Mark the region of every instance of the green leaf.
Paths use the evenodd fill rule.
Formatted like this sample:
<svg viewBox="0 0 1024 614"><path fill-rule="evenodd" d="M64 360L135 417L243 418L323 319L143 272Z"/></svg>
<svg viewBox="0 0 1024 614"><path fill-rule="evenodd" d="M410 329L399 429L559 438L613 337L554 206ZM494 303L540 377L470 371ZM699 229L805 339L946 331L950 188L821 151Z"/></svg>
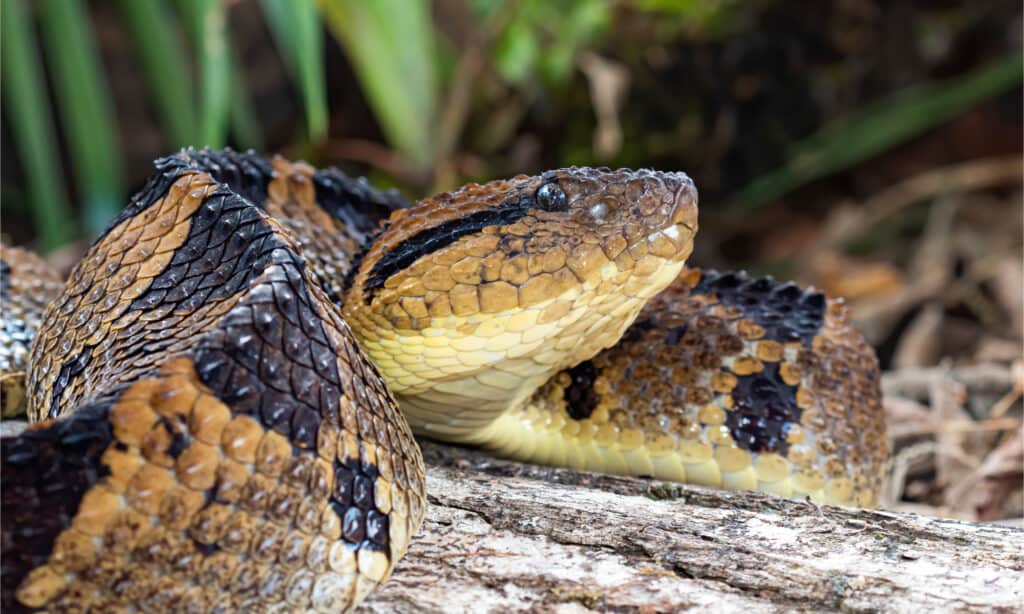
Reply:
<svg viewBox="0 0 1024 614"><path fill-rule="evenodd" d="M43 250L52 250L69 241L75 233L75 226L66 200L63 173L57 152L55 133L48 111L51 107L47 95L32 25L25 14L21 0L1 0L0 5L0 43L5 109L20 161L23 165L32 204L32 217Z"/></svg>
<svg viewBox="0 0 1024 614"><path fill-rule="evenodd" d="M818 133L795 145L786 166L755 180L733 197L732 201L737 207L751 208L766 204L807 183L851 166L919 135L929 129L962 113L981 101L1006 91L1020 83L1024 64L1018 52L1000 63L961 77L940 83L929 83L913 86L825 126Z"/></svg>
<svg viewBox="0 0 1024 614"><path fill-rule="evenodd" d="M537 76L543 77L550 85L564 85L572 74L576 55L579 50L591 45L607 31L611 21L613 7L604 0L567 0L560 2L545 0L525 0L513 6L510 17L499 37L493 51L495 65L504 80L517 85L527 85ZM493 9L490 5L480 4L474 7L484 19Z"/></svg>
<svg viewBox="0 0 1024 614"><path fill-rule="evenodd" d="M193 145L215 148L223 147L226 142L231 101L232 70L226 27L226 6L222 0L179 0L178 5L185 17L186 24L193 38L197 56L200 88L198 107L199 123L198 142Z"/></svg>
<svg viewBox="0 0 1024 614"><path fill-rule="evenodd" d="M323 0L321 5L326 22L334 37L342 44L353 64L367 98L387 138L394 147L414 161L426 167L431 164L434 151L434 127L437 121L438 89L437 79L438 65L436 42L426 0L379 0L372 2L357 0Z"/></svg>
<svg viewBox="0 0 1024 614"><path fill-rule="evenodd" d="M230 58L231 86L231 92L232 100L230 113L231 131L239 147L243 149L254 149L260 151L264 150L264 134L252 106L251 101L240 63L232 53Z"/></svg>
<svg viewBox="0 0 1024 614"><path fill-rule="evenodd" d="M143 76L151 93L164 132L172 147L182 147L195 143L197 137L193 81L190 72L185 48L181 43L177 19L164 0L119 0L119 6L134 40L143 69Z"/></svg>
<svg viewBox="0 0 1024 614"><path fill-rule="evenodd" d="M520 83L526 80L535 70L540 54L539 45L534 29L528 24L522 20L514 20L505 29L497 43L494 52L494 60L497 69L502 78L510 83Z"/></svg>
<svg viewBox="0 0 1024 614"><path fill-rule="evenodd" d="M323 58L322 27L320 17L313 0L262 0L262 6L268 23L287 66L300 87L306 116L307 128L310 140L316 143L324 142L327 135L327 120L328 116Z"/></svg>
<svg viewBox="0 0 1024 614"><path fill-rule="evenodd" d="M82 205L85 227L90 236L98 236L123 205L121 162L116 124L107 85L87 14L81 0L46 0L42 5L41 18L47 58L53 75L59 110L67 138Z"/></svg>

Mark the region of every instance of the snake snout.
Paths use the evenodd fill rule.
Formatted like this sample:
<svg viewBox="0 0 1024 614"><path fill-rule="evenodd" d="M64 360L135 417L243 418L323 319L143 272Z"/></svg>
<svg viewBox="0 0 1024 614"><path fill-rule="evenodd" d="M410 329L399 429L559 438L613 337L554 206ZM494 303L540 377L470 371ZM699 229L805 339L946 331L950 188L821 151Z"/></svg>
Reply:
<svg viewBox="0 0 1024 614"><path fill-rule="evenodd" d="M698 192L692 180L684 173L670 173L673 177L672 182L677 184L674 194L674 200L669 215L670 224L685 226L691 233L696 233L698 222Z"/></svg>
<svg viewBox="0 0 1024 614"><path fill-rule="evenodd" d="M631 244L646 243L650 254L675 262L680 262L689 256L693 246L693 239L697 229L698 215L698 195L694 183L684 172L638 171L643 174L647 185L634 207L646 235L633 240Z"/></svg>

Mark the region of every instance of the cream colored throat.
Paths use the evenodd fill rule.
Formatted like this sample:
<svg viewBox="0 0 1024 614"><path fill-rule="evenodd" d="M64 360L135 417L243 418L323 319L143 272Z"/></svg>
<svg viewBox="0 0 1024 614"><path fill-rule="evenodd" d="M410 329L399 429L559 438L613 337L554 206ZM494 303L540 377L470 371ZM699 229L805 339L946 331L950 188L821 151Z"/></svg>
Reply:
<svg viewBox="0 0 1024 614"><path fill-rule="evenodd" d="M667 286L679 273L684 263L662 261L662 265L640 277L633 271L621 271L610 261L595 279L537 305L491 314L476 314L465 317L451 316L431 319L430 326L418 331L396 331L392 337L364 341L363 345L382 372L414 431L431 438L464 443L478 443L487 426L512 409L522 407L537 388L559 371L587 359L617 342L648 300Z"/></svg>

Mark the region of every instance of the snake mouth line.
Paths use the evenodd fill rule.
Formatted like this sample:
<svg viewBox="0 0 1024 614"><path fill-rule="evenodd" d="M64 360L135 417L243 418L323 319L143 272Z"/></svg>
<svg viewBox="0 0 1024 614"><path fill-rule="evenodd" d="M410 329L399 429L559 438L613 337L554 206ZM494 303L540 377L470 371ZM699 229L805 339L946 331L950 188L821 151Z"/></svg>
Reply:
<svg viewBox="0 0 1024 614"><path fill-rule="evenodd" d="M676 222L666 227L656 230L645 235L641 238L629 244L623 251L630 252L643 243L649 244L660 236L663 236L670 240L676 248L676 253L673 255L662 254L651 252L655 256L661 257L667 260L671 260L680 256L685 259L689 254L690 250L685 249L684 241L686 236L692 237L695 233L695 225L689 224L685 222ZM680 229L685 227L685 232Z"/></svg>
<svg viewBox="0 0 1024 614"><path fill-rule="evenodd" d="M678 238L679 228L681 226L685 228L692 233L695 233L696 230L694 225L683 222L679 222L674 224L668 228L658 231L665 234L669 234L671 238L676 239ZM651 234L657 234L656 232Z"/></svg>

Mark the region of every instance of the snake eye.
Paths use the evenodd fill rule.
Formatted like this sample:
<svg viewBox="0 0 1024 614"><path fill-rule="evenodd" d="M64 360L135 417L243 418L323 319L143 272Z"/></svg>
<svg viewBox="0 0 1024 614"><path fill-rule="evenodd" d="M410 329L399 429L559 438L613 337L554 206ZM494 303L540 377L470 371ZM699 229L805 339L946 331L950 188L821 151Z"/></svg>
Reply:
<svg viewBox="0 0 1024 614"><path fill-rule="evenodd" d="M546 183L539 188L535 194L535 198L540 207L549 211L566 211L568 207L568 200L566 194L557 183Z"/></svg>

